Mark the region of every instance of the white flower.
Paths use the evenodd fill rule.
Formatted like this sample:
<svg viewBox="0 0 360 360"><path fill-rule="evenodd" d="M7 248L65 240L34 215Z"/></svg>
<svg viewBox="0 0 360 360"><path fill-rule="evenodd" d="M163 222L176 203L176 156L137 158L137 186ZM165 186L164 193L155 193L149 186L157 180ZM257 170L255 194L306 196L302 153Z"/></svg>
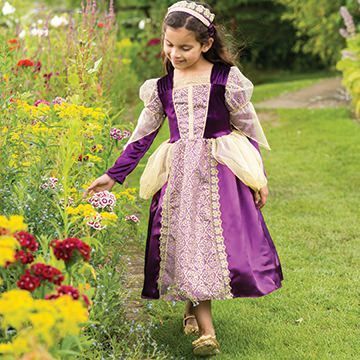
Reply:
<svg viewBox="0 0 360 360"><path fill-rule="evenodd" d="M30 31L30 35L33 36L40 36L38 37L44 36L44 37L48 36L48 29L43 28L45 29L32 28Z"/></svg>
<svg viewBox="0 0 360 360"><path fill-rule="evenodd" d="M21 39L23 39L25 37L26 33L26 32L27 31L23 30L19 33L18 37Z"/></svg>
<svg viewBox="0 0 360 360"><path fill-rule="evenodd" d="M4 16L14 13L16 9L11 5L7 2L6 1L2 9L2 12Z"/></svg>
<svg viewBox="0 0 360 360"><path fill-rule="evenodd" d="M143 30L145 27L145 20L141 20L138 25L139 29Z"/></svg>
<svg viewBox="0 0 360 360"><path fill-rule="evenodd" d="M57 28L63 25L68 25L68 20L63 16L60 17L56 15L51 19L50 24L50 25Z"/></svg>

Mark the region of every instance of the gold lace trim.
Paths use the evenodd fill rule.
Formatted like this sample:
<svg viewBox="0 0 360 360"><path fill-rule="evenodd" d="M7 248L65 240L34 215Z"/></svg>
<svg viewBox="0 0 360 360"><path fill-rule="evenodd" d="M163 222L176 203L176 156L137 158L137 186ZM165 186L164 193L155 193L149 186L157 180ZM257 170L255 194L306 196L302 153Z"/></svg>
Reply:
<svg viewBox="0 0 360 360"><path fill-rule="evenodd" d="M172 87L177 88L189 85L206 84L210 83L210 75L199 75L191 78L184 78L174 79L174 83Z"/></svg>
<svg viewBox="0 0 360 360"><path fill-rule="evenodd" d="M167 292L163 288L163 278L166 264L167 244L169 236L169 223L168 210L169 206L168 202L169 202L170 185L168 184L164 194L162 208L161 227L159 240L160 244L159 249L160 247L160 259L159 282L159 290L160 296Z"/></svg>
<svg viewBox="0 0 360 360"><path fill-rule="evenodd" d="M210 173L211 195L211 202L212 206L211 208L213 220L215 241L216 242L217 250L219 261L221 265L224 284L223 291L223 298L226 299L232 298L233 296L231 292L230 277L230 272L228 268L228 264L226 250L224 242L223 231L222 226L220 206L219 185L218 173L217 164L218 164L217 160L213 158L210 150Z"/></svg>

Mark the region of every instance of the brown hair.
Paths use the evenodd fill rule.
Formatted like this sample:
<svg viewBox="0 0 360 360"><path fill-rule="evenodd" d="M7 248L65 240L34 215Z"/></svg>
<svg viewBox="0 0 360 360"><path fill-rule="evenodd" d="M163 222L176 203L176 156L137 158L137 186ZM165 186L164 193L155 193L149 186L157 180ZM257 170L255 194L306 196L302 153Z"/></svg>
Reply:
<svg viewBox="0 0 360 360"><path fill-rule="evenodd" d="M163 62L163 66L167 73L174 68L172 64L166 56L163 49L164 45L164 37L167 26L177 29L183 27L188 30L193 32L197 41L203 45L203 44L207 43L210 37L208 31L208 27L199 20L190 14L178 11L174 11L164 18L161 37L161 49L162 47L161 55ZM229 40L225 42L225 37L226 31L224 27L213 22L217 32L213 35L214 41L211 47L207 52L203 54L204 58L213 63L222 63L231 66L235 65L237 55L233 49L234 44L229 42ZM211 7L206 3L191 1L192 2L205 7L212 11Z"/></svg>

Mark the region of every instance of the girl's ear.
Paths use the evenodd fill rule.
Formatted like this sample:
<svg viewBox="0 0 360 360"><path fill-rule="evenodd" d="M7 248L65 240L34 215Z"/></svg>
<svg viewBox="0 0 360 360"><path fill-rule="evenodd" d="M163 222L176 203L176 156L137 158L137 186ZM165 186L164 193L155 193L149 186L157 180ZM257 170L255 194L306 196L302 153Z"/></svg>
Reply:
<svg viewBox="0 0 360 360"><path fill-rule="evenodd" d="M202 52L206 53L211 47L214 41L215 40L211 37L210 37L207 43L202 46Z"/></svg>

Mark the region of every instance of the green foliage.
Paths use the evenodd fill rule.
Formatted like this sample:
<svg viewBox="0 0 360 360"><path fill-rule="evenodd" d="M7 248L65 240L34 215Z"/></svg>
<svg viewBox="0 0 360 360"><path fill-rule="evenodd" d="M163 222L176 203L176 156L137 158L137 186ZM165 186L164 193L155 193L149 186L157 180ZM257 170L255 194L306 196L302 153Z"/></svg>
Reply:
<svg viewBox="0 0 360 360"><path fill-rule="evenodd" d="M355 111L355 115L360 118L360 32L353 34L346 38L347 47L342 51L343 56L341 60L336 64L336 68L343 72L343 85L346 87L352 98L352 103L354 107Z"/></svg>
<svg viewBox="0 0 360 360"><path fill-rule="evenodd" d="M348 5L350 10L356 7L355 1L349 0L309 0L305 1L301 0L276 0L274 1L286 6L286 10L281 19L291 21L296 29L296 34L297 38L294 47L294 52L299 53L303 52L306 54L311 54L320 58L324 65L334 68L335 64L340 58L340 51L344 44L344 40L339 34L339 29L342 24L342 20L339 13L340 6L344 5Z"/></svg>

